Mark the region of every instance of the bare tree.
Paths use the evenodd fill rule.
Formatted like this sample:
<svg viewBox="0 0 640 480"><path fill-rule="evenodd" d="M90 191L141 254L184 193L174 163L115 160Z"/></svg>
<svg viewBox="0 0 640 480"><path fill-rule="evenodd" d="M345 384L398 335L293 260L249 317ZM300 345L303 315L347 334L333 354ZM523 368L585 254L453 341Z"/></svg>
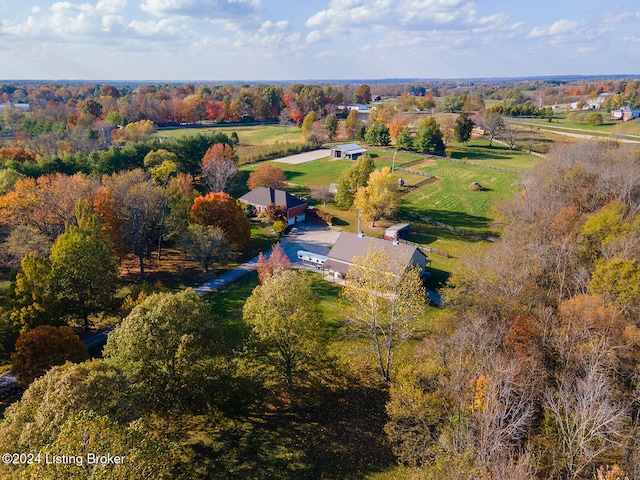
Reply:
<svg viewBox="0 0 640 480"><path fill-rule="evenodd" d="M320 187L318 188L314 188L311 192L310 197L315 200L322 201L325 207L327 202L332 200L334 196L330 191L328 187Z"/></svg>
<svg viewBox="0 0 640 480"><path fill-rule="evenodd" d="M557 453L567 478L576 479L590 466L605 454L621 446L624 439L624 424L627 419L627 409L615 399L613 385L609 377L610 373L606 365L605 357L607 350L606 345L598 345L578 371L568 372L557 378L557 389L546 391L544 395L545 405L554 424L559 440Z"/></svg>
<svg viewBox="0 0 640 480"><path fill-rule="evenodd" d="M202 178L209 188L210 192L222 192L229 188L233 181L238 178L239 172L237 162L237 157L229 145L216 144L208 149L201 163L201 168Z"/></svg>
<svg viewBox="0 0 640 480"><path fill-rule="evenodd" d="M512 150L516 147L516 143L519 138L520 134L522 130L519 126L512 124L506 123L503 132L503 136L507 142L508 146Z"/></svg>
<svg viewBox="0 0 640 480"><path fill-rule="evenodd" d="M493 112L481 118L480 123L484 128L486 133L489 137L489 146L492 146L492 141L496 138L502 133L505 128L505 124L504 119L502 115L496 112Z"/></svg>

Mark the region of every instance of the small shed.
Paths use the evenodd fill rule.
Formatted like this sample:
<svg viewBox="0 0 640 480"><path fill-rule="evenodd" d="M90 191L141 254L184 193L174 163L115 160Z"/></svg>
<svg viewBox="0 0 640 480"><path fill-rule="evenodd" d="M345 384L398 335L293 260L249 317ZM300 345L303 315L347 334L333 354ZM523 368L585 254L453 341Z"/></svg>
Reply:
<svg viewBox="0 0 640 480"><path fill-rule="evenodd" d="M390 227L385 230L384 239L392 241L402 238L408 233L410 225L409 223L403 223L399 224L396 224Z"/></svg>
<svg viewBox="0 0 640 480"><path fill-rule="evenodd" d="M354 143L347 144L339 145L331 148L331 158L342 158L352 160L356 160L360 156L368 152L366 149L359 145Z"/></svg>

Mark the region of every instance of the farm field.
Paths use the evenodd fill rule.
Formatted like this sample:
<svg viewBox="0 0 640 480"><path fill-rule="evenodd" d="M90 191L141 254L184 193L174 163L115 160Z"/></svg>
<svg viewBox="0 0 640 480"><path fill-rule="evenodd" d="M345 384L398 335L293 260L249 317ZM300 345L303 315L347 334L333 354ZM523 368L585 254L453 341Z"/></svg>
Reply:
<svg viewBox="0 0 640 480"><path fill-rule="evenodd" d="M640 123L636 120L625 122L612 122L605 119L605 123L601 125L590 125L585 122L573 122L561 117L557 118L553 117L552 122L546 120L530 118L524 119L507 119L510 123L524 126L554 131L561 133L568 133L590 135L597 137L609 138L612 137L629 140L640 141Z"/></svg>
<svg viewBox="0 0 640 480"><path fill-rule="evenodd" d="M260 145L272 144L276 142L303 142L300 129L296 127L287 127L286 132L283 126L277 125L257 125L255 126L223 126L196 128L181 128L162 130L156 132L155 136L160 137L168 137L173 138L187 136L194 136L198 134L205 134L219 132L229 135L233 132L237 132L240 142L240 146L247 145Z"/></svg>
<svg viewBox="0 0 640 480"><path fill-rule="evenodd" d="M484 165L527 172L532 170L539 163L540 158L525 151L517 150L512 150L505 146L494 141L493 145L489 146L489 140L475 140L463 145L453 142L447 146L447 153L452 159L462 160L466 159L470 161Z"/></svg>

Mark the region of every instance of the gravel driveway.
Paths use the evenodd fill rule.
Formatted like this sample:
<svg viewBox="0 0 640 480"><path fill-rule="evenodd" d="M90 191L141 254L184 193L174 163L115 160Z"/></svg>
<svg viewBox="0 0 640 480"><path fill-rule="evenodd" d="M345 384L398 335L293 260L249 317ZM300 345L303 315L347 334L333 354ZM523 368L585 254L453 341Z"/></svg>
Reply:
<svg viewBox="0 0 640 480"><path fill-rule="evenodd" d="M318 150L315 150L273 160L274 162L290 164L299 164L308 162L331 156L330 155L330 149L322 149Z"/></svg>

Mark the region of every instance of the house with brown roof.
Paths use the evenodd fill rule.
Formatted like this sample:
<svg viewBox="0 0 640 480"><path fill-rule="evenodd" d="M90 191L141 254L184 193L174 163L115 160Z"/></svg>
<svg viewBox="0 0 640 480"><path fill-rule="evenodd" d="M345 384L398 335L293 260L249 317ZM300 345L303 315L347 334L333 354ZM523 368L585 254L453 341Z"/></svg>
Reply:
<svg viewBox="0 0 640 480"><path fill-rule="evenodd" d="M388 252L390 256L390 264L409 267L417 266L424 273L429 262L425 254L416 246L398 242L394 242L362 235L358 235L346 232L342 232L327 255L327 259L323 265L323 271L331 274L337 279L344 279L349 269L354 263L354 258L363 256L372 250L376 252Z"/></svg>
<svg viewBox="0 0 640 480"><path fill-rule="evenodd" d="M275 189L268 187L258 187L239 198L239 201L245 203L253 205L259 213L266 209L269 205L274 205L286 207L287 217L287 225L292 225L295 223L305 221L305 212L308 205L308 202L285 191Z"/></svg>

